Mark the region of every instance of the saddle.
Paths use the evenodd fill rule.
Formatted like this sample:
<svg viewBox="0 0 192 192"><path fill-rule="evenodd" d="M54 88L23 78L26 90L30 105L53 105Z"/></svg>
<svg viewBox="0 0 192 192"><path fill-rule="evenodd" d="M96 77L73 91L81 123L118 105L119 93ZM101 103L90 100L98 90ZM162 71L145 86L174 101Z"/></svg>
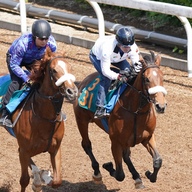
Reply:
<svg viewBox="0 0 192 192"><path fill-rule="evenodd" d="M111 85L106 96L106 106L105 104L106 112L109 113L110 113L114 107L120 96L126 88L128 84L131 84L132 85L137 75L138 74L134 72L136 71L131 67L130 69L126 69L121 71L117 71L116 67L111 69L122 74L126 76L128 80L127 84L121 82L117 80L116 81L112 81ZM98 76L84 88L78 99L79 106L83 108L91 111L94 112L96 111L96 107L95 102L96 104L96 98L99 86L100 78L100 76Z"/></svg>

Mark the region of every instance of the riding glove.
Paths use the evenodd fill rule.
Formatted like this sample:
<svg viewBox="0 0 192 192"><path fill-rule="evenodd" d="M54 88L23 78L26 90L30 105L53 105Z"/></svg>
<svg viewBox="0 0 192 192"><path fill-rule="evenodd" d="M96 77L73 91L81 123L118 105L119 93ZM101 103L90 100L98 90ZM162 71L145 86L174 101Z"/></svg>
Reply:
<svg viewBox="0 0 192 192"><path fill-rule="evenodd" d="M138 62L134 64L134 66L135 72L139 73L142 68L142 63L140 62Z"/></svg>
<svg viewBox="0 0 192 192"><path fill-rule="evenodd" d="M120 74L119 74L117 79L121 82L123 83L127 83L128 78L124 75Z"/></svg>

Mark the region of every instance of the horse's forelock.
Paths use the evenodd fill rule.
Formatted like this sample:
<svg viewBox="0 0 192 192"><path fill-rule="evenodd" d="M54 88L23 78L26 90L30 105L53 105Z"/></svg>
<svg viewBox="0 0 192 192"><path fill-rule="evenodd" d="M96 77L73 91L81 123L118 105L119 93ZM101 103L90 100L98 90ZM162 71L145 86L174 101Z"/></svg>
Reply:
<svg viewBox="0 0 192 192"><path fill-rule="evenodd" d="M143 58L146 64L149 65L153 65L155 62L155 53L152 51L149 52L152 54L148 55L145 55Z"/></svg>

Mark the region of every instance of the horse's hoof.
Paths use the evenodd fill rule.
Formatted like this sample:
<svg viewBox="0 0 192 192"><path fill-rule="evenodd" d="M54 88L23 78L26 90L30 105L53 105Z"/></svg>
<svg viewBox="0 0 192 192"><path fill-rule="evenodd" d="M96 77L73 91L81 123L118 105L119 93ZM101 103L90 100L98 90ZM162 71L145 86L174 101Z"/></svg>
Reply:
<svg viewBox="0 0 192 192"><path fill-rule="evenodd" d="M103 168L110 172L112 169L113 171L113 166L112 162L107 162L109 163L104 163L103 166Z"/></svg>
<svg viewBox="0 0 192 192"><path fill-rule="evenodd" d="M52 184L53 177L52 179L51 174L52 173L48 170L41 170L40 173L40 177L42 182L47 185L51 186Z"/></svg>
<svg viewBox="0 0 192 192"><path fill-rule="evenodd" d="M146 187L144 186L143 183L141 179L136 179L135 182L135 189L142 189Z"/></svg>
<svg viewBox="0 0 192 192"><path fill-rule="evenodd" d="M93 182L96 184L103 184L102 177L103 176L99 173L100 174L96 175L93 174L92 179L93 177Z"/></svg>
<svg viewBox="0 0 192 192"><path fill-rule="evenodd" d="M146 177L150 180L151 172L150 171L146 171L145 173Z"/></svg>
<svg viewBox="0 0 192 192"><path fill-rule="evenodd" d="M34 186L36 185L32 184L32 190L35 192L40 192L42 189L42 185Z"/></svg>
<svg viewBox="0 0 192 192"><path fill-rule="evenodd" d="M156 181L156 180L157 177L153 176L155 175L150 172L151 171L146 171L145 176L146 174L146 177L151 181L149 182L155 183Z"/></svg>

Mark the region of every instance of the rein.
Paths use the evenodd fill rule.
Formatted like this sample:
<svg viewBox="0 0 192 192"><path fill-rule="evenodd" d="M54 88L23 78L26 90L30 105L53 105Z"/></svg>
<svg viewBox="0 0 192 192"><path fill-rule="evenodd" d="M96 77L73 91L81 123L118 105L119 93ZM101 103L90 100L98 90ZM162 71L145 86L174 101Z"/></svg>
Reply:
<svg viewBox="0 0 192 192"><path fill-rule="evenodd" d="M34 98L35 94L33 94L33 101L31 104L31 108L34 115L40 118L48 121L52 123L59 122L60 122L64 119L62 119L61 111L61 107L64 99L63 96L61 99L57 99L57 101L54 96L46 96L41 94L37 91L34 93L36 93L40 96L45 99L47 99L51 101L55 111L56 111L56 117L54 119L50 119L41 117L35 112L34 106L33 102L34 103ZM58 119L58 117L60 114L60 119Z"/></svg>
<svg viewBox="0 0 192 192"><path fill-rule="evenodd" d="M136 144L137 134L137 115L142 115L150 113L151 109L148 110L144 112L140 112L140 109L141 111L143 107L149 103L154 103L154 102L150 97L150 96L149 92L144 89L144 88L146 84L146 82L144 76L144 72L149 68L159 68L159 66L155 65L149 65L146 67L141 71L142 75L142 86L144 91L141 91L135 88L135 87L128 83L126 83L130 88L139 94L139 103L138 107L136 111L131 111L127 108L125 108L120 102L118 98L118 102L121 107L122 108L130 113L132 113L134 116L134 135L133 148Z"/></svg>
<svg viewBox="0 0 192 192"><path fill-rule="evenodd" d="M139 106L136 111L131 111L127 108L126 108L122 105L121 104L118 98L118 101L119 105L125 110L131 113L136 114L145 114L150 112L150 110L149 110L145 112L138 112L148 103L154 103L154 101L150 98L150 94L144 88L145 92L143 91L137 90L135 87L128 83L126 83L131 89L137 92L140 96L139 102ZM145 87L146 82L143 74L144 74L145 71L149 68L159 68L159 66L155 65L150 65L146 66L142 71L141 70L142 76L143 87Z"/></svg>
<svg viewBox="0 0 192 192"><path fill-rule="evenodd" d="M128 86L135 91L140 95L139 104L139 106L136 111L132 111L127 108L125 108L120 102L118 98L118 102L121 107L122 108L127 111L134 114L145 114L151 111L149 110L145 112L140 112L141 109L148 103L152 102L152 101L149 97L149 96L144 94L143 92L138 90L134 87L128 83L127 84Z"/></svg>

